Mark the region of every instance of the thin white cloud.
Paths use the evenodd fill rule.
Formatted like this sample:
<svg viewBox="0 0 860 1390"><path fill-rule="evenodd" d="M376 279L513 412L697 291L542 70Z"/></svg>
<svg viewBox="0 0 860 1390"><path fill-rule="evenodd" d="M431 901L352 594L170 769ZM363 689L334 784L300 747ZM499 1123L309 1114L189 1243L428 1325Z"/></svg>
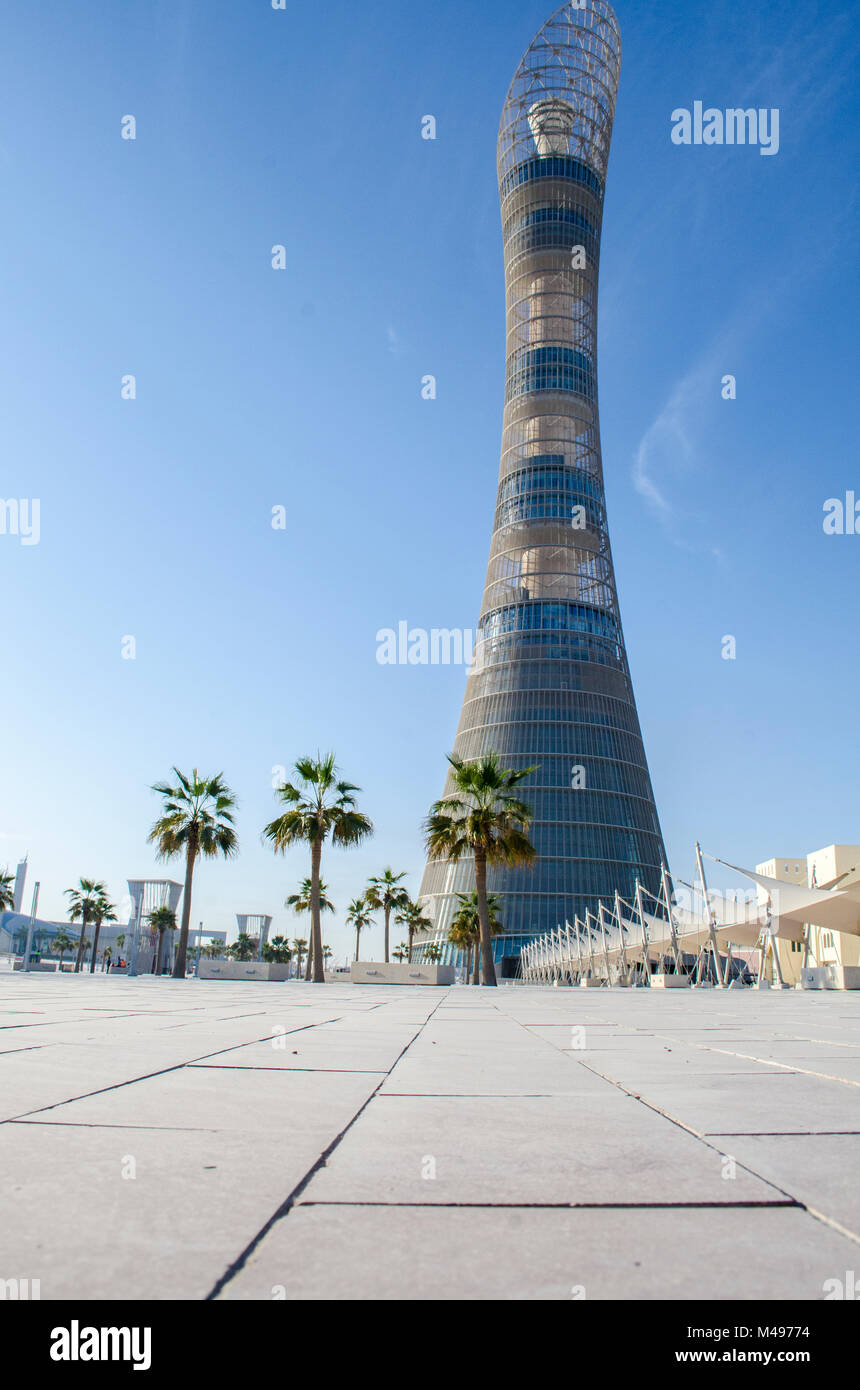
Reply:
<svg viewBox="0 0 860 1390"><path fill-rule="evenodd" d="M690 414L694 404L702 405L706 382L704 369L700 367L685 376L673 390L667 402L643 435L636 452L633 469L633 479L636 490L668 518L674 509L664 493L663 476L671 478L690 468L695 460L695 452L690 437Z"/></svg>

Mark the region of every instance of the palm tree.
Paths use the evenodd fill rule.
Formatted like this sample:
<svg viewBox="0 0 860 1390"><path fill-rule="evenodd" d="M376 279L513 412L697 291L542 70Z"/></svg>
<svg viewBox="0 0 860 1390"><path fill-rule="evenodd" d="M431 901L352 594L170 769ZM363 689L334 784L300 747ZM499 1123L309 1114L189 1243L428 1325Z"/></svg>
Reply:
<svg viewBox="0 0 860 1390"><path fill-rule="evenodd" d="M256 942L248 933L239 933L237 940L228 947L228 953L235 961L247 961L252 959L256 953Z"/></svg>
<svg viewBox="0 0 860 1390"><path fill-rule="evenodd" d="M270 963L288 964L292 957L292 950L287 939L279 935L274 937L263 946L262 951L263 960Z"/></svg>
<svg viewBox="0 0 860 1390"><path fill-rule="evenodd" d="M449 940L461 949L467 950L466 979L472 969L472 960L474 951L474 970L471 982L476 985L480 983L479 970L480 959L477 950L480 943L480 926L479 907L477 893L473 891L471 895L457 894L460 906L454 916L449 931ZM498 913L500 902L499 895L487 894L487 905L490 922L491 935L499 934L503 929Z"/></svg>
<svg viewBox="0 0 860 1390"><path fill-rule="evenodd" d="M374 830L371 821L356 810L354 793L360 788L338 779L334 753L323 756L301 758L294 767L299 786L287 782L277 793L287 810L265 828L264 835L272 841L275 851L282 852L296 843L310 844L311 853L311 949L313 982L324 983L320 913L320 869L323 844L330 837L333 844L346 847L357 844Z"/></svg>
<svg viewBox="0 0 860 1390"><path fill-rule="evenodd" d="M95 925L95 931L90 964L90 974L95 972L99 936L101 927L104 921L118 921L114 905L110 901L105 892L98 894L92 913L92 919Z"/></svg>
<svg viewBox="0 0 860 1390"><path fill-rule="evenodd" d="M490 752L468 763L456 755L449 755L454 793L433 804L425 825L429 858L456 862L465 856L473 857L480 926L480 942L484 985L496 986L487 898L487 865L532 865L538 855L527 834L533 813L530 806L513 794L513 788L536 769L532 767L521 770L506 769L501 766L498 753Z"/></svg>
<svg viewBox="0 0 860 1390"><path fill-rule="evenodd" d="M292 907L298 915L312 910L313 888L312 880L307 878L302 881L299 892L289 895L285 902L285 906ZM320 911L335 911L334 906L327 896L327 885L320 880L319 887L319 901ZM308 953L305 978L309 980L312 966L312 951Z"/></svg>
<svg viewBox="0 0 860 1390"><path fill-rule="evenodd" d="M392 910L403 909L410 900L408 892L404 887L399 886L400 880L406 876L405 871L395 875L389 866L381 875L370 880L365 896L368 907L372 910L382 909L384 913L384 961L389 963L389 923Z"/></svg>
<svg viewBox="0 0 860 1390"><path fill-rule="evenodd" d="M153 910L149 915L148 919L151 927L158 932L157 948L154 956L152 973L157 975L160 973L163 950L164 932L169 929L176 929L176 912L165 904Z"/></svg>
<svg viewBox="0 0 860 1390"><path fill-rule="evenodd" d="M71 921L81 920L81 928L75 965L75 974L80 971L85 948L86 926L95 919L95 909L99 899L106 899L106 887L102 882L81 878L78 887L64 890L64 894L70 898L68 913Z"/></svg>
<svg viewBox="0 0 860 1390"><path fill-rule="evenodd" d="M360 933L374 923L367 906L366 897L356 898L351 902L346 914L346 920L354 929L356 934L355 961L359 960Z"/></svg>
<svg viewBox="0 0 860 1390"><path fill-rule="evenodd" d="M158 857L165 861L184 853L186 864L181 929L173 970L173 978L185 978L191 907L192 883L197 856L230 858L237 852L238 840L233 824L233 812L236 802L222 775L201 779L195 768L190 779L173 767L178 785L157 784L151 789L164 798L163 812L150 831L148 842L158 844Z"/></svg>
<svg viewBox="0 0 860 1390"><path fill-rule="evenodd" d="M215 941L208 944L202 948L202 955L208 958L214 959L219 958L225 954L225 947L223 943Z"/></svg>
<svg viewBox="0 0 860 1390"><path fill-rule="evenodd" d="M0 876L0 912L14 909L14 876L4 871Z"/></svg>
<svg viewBox="0 0 860 1390"><path fill-rule="evenodd" d="M442 948L438 942L432 942L425 947L425 959L430 963L438 963L441 959L443 953Z"/></svg>
<svg viewBox="0 0 860 1390"><path fill-rule="evenodd" d="M409 949L406 943L401 943L398 947L393 950L392 954L395 960L401 963L409 960Z"/></svg>
<svg viewBox="0 0 860 1390"><path fill-rule="evenodd" d="M56 935L51 943L50 949L59 955L59 969L62 970L63 958L66 952L72 950L75 944L74 940L66 931L61 929Z"/></svg>
<svg viewBox="0 0 860 1390"><path fill-rule="evenodd" d="M308 944L307 939L301 938L296 938L293 942L293 949L297 957L297 966L296 977L300 979L302 971L302 964Z"/></svg>
<svg viewBox="0 0 860 1390"><path fill-rule="evenodd" d="M411 959L415 934L430 930L433 925L432 919L424 915L422 907L410 899L394 916L395 923L406 926L408 931L408 943L409 959Z"/></svg>
<svg viewBox="0 0 860 1390"><path fill-rule="evenodd" d="M324 944L322 949L324 969L328 964L332 955L332 948Z"/></svg>
<svg viewBox="0 0 860 1390"><path fill-rule="evenodd" d="M475 937L473 931L473 923L462 917L458 920L454 919L449 926L447 940L457 950L462 953L464 967L465 983L469 983L472 970L472 961L475 944Z"/></svg>

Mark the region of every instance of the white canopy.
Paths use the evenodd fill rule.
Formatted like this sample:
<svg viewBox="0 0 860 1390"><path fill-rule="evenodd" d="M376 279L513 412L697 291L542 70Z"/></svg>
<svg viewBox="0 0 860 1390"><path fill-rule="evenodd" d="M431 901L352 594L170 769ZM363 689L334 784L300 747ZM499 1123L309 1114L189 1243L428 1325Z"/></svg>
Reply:
<svg viewBox="0 0 860 1390"><path fill-rule="evenodd" d="M755 882L767 890L770 899L776 933L780 936L791 936L790 923L800 924L811 923L822 928L860 936L860 883L841 889L813 888L768 876L716 859L714 860Z"/></svg>

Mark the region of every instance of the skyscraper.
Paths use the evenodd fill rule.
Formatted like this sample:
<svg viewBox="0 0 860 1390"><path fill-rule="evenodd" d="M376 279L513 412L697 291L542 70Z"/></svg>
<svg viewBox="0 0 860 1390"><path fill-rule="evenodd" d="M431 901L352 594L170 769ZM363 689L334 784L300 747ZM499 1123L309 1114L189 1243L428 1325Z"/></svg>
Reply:
<svg viewBox="0 0 860 1390"><path fill-rule="evenodd" d="M454 752L467 760L494 749L507 767L538 766L518 790L534 809L531 837L539 856L533 869L490 869L488 891L500 894L505 935L494 944L496 958L518 954L524 940L595 908L598 900L632 895L636 878L656 894L665 855L624 646L605 507L597 396L597 296L603 202L621 58L618 20L606 0L564 4L536 35L517 70L502 114L498 158L507 304L506 387L498 497L478 633L477 659L469 675ZM439 935L447 932L458 893L473 890L473 864L428 862L421 889Z"/></svg>

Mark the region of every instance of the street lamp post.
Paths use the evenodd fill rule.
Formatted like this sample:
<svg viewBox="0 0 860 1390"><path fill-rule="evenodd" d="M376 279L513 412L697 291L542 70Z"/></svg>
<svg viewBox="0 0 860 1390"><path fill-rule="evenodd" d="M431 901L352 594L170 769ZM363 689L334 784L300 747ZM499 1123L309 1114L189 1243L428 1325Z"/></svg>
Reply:
<svg viewBox="0 0 860 1390"><path fill-rule="evenodd" d="M141 889L132 937L132 942L129 963L128 973L129 977L133 977L137 975L137 966L139 931L141 922L143 903L143 889Z"/></svg>
<svg viewBox="0 0 860 1390"><path fill-rule="evenodd" d="M30 958L32 947L32 943L40 888L40 884L37 880L34 887L30 920L29 919L24 957L22 963L22 972L30 973Z"/></svg>

